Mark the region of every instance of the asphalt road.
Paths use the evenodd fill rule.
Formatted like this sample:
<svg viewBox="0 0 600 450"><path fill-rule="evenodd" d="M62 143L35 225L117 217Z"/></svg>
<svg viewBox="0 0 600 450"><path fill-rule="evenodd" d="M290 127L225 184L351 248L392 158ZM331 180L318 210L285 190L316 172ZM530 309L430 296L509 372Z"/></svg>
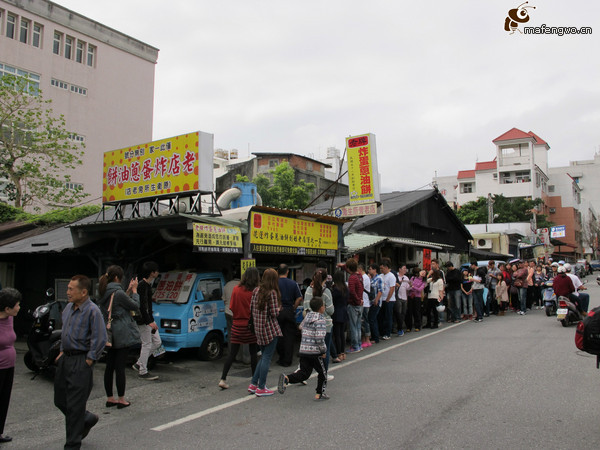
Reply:
<svg viewBox="0 0 600 450"><path fill-rule="evenodd" d="M128 448L179 449L208 448L360 448L563 449L600 449L600 371L595 368L595 357L577 351L574 344L575 327L563 328L554 317L549 318L539 309L522 316L514 314L486 319L481 323L464 322L393 338L358 354L349 355L346 362L331 366L330 371L336 378L327 387L331 400L324 402L312 401L317 379L311 379L308 386L291 385L284 395L262 398L245 395L250 375L249 366L235 363L229 375L230 390L221 391L217 386L223 362L206 363L181 355L153 370L161 378L153 382L138 379L133 370L128 370L127 397L133 402L131 407L119 410L105 408L102 381L104 365L98 364L95 370L95 385L87 408L100 414L100 421L83 443L85 449ZM26 345L19 343L15 384L5 432L15 439L5 448L26 449L60 449L64 443L64 417L53 405L52 382L39 377L34 380L21 362ZM600 305L600 289L591 276L587 278L592 307ZM272 363L267 385L276 385L280 367Z"/></svg>

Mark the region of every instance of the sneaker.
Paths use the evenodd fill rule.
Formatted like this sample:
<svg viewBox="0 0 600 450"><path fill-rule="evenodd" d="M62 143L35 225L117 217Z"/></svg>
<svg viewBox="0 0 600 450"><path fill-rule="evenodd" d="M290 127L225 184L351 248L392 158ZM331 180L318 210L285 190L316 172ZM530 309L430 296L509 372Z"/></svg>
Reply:
<svg viewBox="0 0 600 450"><path fill-rule="evenodd" d="M139 372L140 368L140 366L136 363L131 366L134 371Z"/></svg>
<svg viewBox="0 0 600 450"><path fill-rule="evenodd" d="M420 329L419 328L415 328L415 332L420 332Z"/></svg>
<svg viewBox="0 0 600 450"><path fill-rule="evenodd" d="M401 330L396 334L400 337L405 335L403 334L405 334L403 330Z"/></svg>
<svg viewBox="0 0 600 450"><path fill-rule="evenodd" d="M351 347L351 349L350 347L347 351L347 353L355 353L359 351L360 350Z"/></svg>
<svg viewBox="0 0 600 450"><path fill-rule="evenodd" d="M392 338L389 336L383 336L382 339L384 340L388 340Z"/></svg>
<svg viewBox="0 0 600 450"><path fill-rule="evenodd" d="M143 379L150 381L157 380L159 377L160 376L152 375L148 372L147 373L138 375L138 378Z"/></svg>
<svg viewBox="0 0 600 450"><path fill-rule="evenodd" d="M286 375L283 373L282 372L279 376L278 385L278 390L279 394L284 394L285 391L288 383Z"/></svg>
<svg viewBox="0 0 600 450"><path fill-rule="evenodd" d="M308 385L307 381L305 380L304 380L300 382L301 384L306 386L307 385Z"/></svg>
<svg viewBox="0 0 600 450"><path fill-rule="evenodd" d="M256 388L255 394L257 397L270 396L274 394L274 391L271 390L267 388L261 389Z"/></svg>
<svg viewBox="0 0 600 450"><path fill-rule="evenodd" d="M219 382L218 387L222 389L228 389L229 387L229 386L225 380L221 379Z"/></svg>
<svg viewBox="0 0 600 450"><path fill-rule="evenodd" d="M328 373L327 377L327 381L332 381L334 379L334 375L329 375Z"/></svg>
<svg viewBox="0 0 600 450"><path fill-rule="evenodd" d="M330 399L328 398L330 397L326 394L324 393L320 394L317 394L315 397L315 401L322 401Z"/></svg>
<svg viewBox="0 0 600 450"><path fill-rule="evenodd" d="M481 318L477 319L477 322L482 322L483 320L484 319Z"/></svg>
<svg viewBox="0 0 600 450"><path fill-rule="evenodd" d="M252 384L250 384L247 389L248 393L251 394L255 394L257 390L258 389L256 385Z"/></svg>

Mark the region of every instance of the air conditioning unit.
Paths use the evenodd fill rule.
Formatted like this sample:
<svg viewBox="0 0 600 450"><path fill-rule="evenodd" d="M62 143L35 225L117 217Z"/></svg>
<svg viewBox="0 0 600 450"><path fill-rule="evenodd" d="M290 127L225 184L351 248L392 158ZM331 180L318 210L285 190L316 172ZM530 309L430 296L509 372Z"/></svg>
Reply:
<svg viewBox="0 0 600 450"><path fill-rule="evenodd" d="M487 239L479 238L481 239L477 239L476 247L479 249L491 249L492 247L492 239Z"/></svg>

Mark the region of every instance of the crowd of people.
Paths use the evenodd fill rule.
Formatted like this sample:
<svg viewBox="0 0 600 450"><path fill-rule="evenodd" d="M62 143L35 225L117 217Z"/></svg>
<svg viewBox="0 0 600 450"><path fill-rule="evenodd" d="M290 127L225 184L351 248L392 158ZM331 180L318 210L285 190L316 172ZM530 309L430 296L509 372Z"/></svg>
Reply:
<svg viewBox="0 0 600 450"><path fill-rule="evenodd" d="M584 315L590 302L585 288L568 263L514 260L497 264L493 259L481 266L474 262L467 267L455 268L452 262L447 262L443 271L438 260L433 259L428 270L417 267L409 269L403 264L393 268L391 260L384 258L380 264L363 265L352 258L337 266L333 274L329 274L325 264L321 262L307 285L303 297L297 285L288 278L288 268L283 263L277 270L267 269L260 280L256 268L248 269L233 292L230 305L234 317L229 352L218 387L228 389L227 374L242 344L250 344L253 376L247 391L260 397L273 395L274 391L267 388L266 379L272 356L277 349L279 355L278 364L283 367L290 367L296 326L290 324L295 308L303 303L305 318L300 326L302 337L299 354L301 362L294 372L280 375L278 389L283 394L288 383L305 382L313 369L319 373L315 399L327 399L326 384L334 378L328 372L329 363L342 363L349 354L359 352L395 335L400 336L426 328L437 329L443 321L455 323L467 320L477 323L492 315L504 316L508 310L520 315L526 315L528 310L544 308L543 291L549 280L553 280L558 295L568 295ZM258 350L263 355L256 364Z"/></svg>

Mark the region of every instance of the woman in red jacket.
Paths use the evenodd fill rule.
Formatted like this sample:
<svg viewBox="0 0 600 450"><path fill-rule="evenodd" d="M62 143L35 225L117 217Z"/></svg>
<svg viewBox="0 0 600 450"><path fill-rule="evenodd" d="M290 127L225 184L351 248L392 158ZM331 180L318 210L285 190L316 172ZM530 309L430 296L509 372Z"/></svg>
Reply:
<svg viewBox="0 0 600 450"><path fill-rule="evenodd" d="M248 323L250 315L250 306L253 292L259 283L259 273L257 267L248 267L244 273L239 284L233 288L229 307L233 314L233 318L229 343L229 354L224 366L221 379L218 385L221 389L229 389L226 378L231 366L237 355L241 345L249 344L252 374L256 369L258 347L256 337L248 328Z"/></svg>

